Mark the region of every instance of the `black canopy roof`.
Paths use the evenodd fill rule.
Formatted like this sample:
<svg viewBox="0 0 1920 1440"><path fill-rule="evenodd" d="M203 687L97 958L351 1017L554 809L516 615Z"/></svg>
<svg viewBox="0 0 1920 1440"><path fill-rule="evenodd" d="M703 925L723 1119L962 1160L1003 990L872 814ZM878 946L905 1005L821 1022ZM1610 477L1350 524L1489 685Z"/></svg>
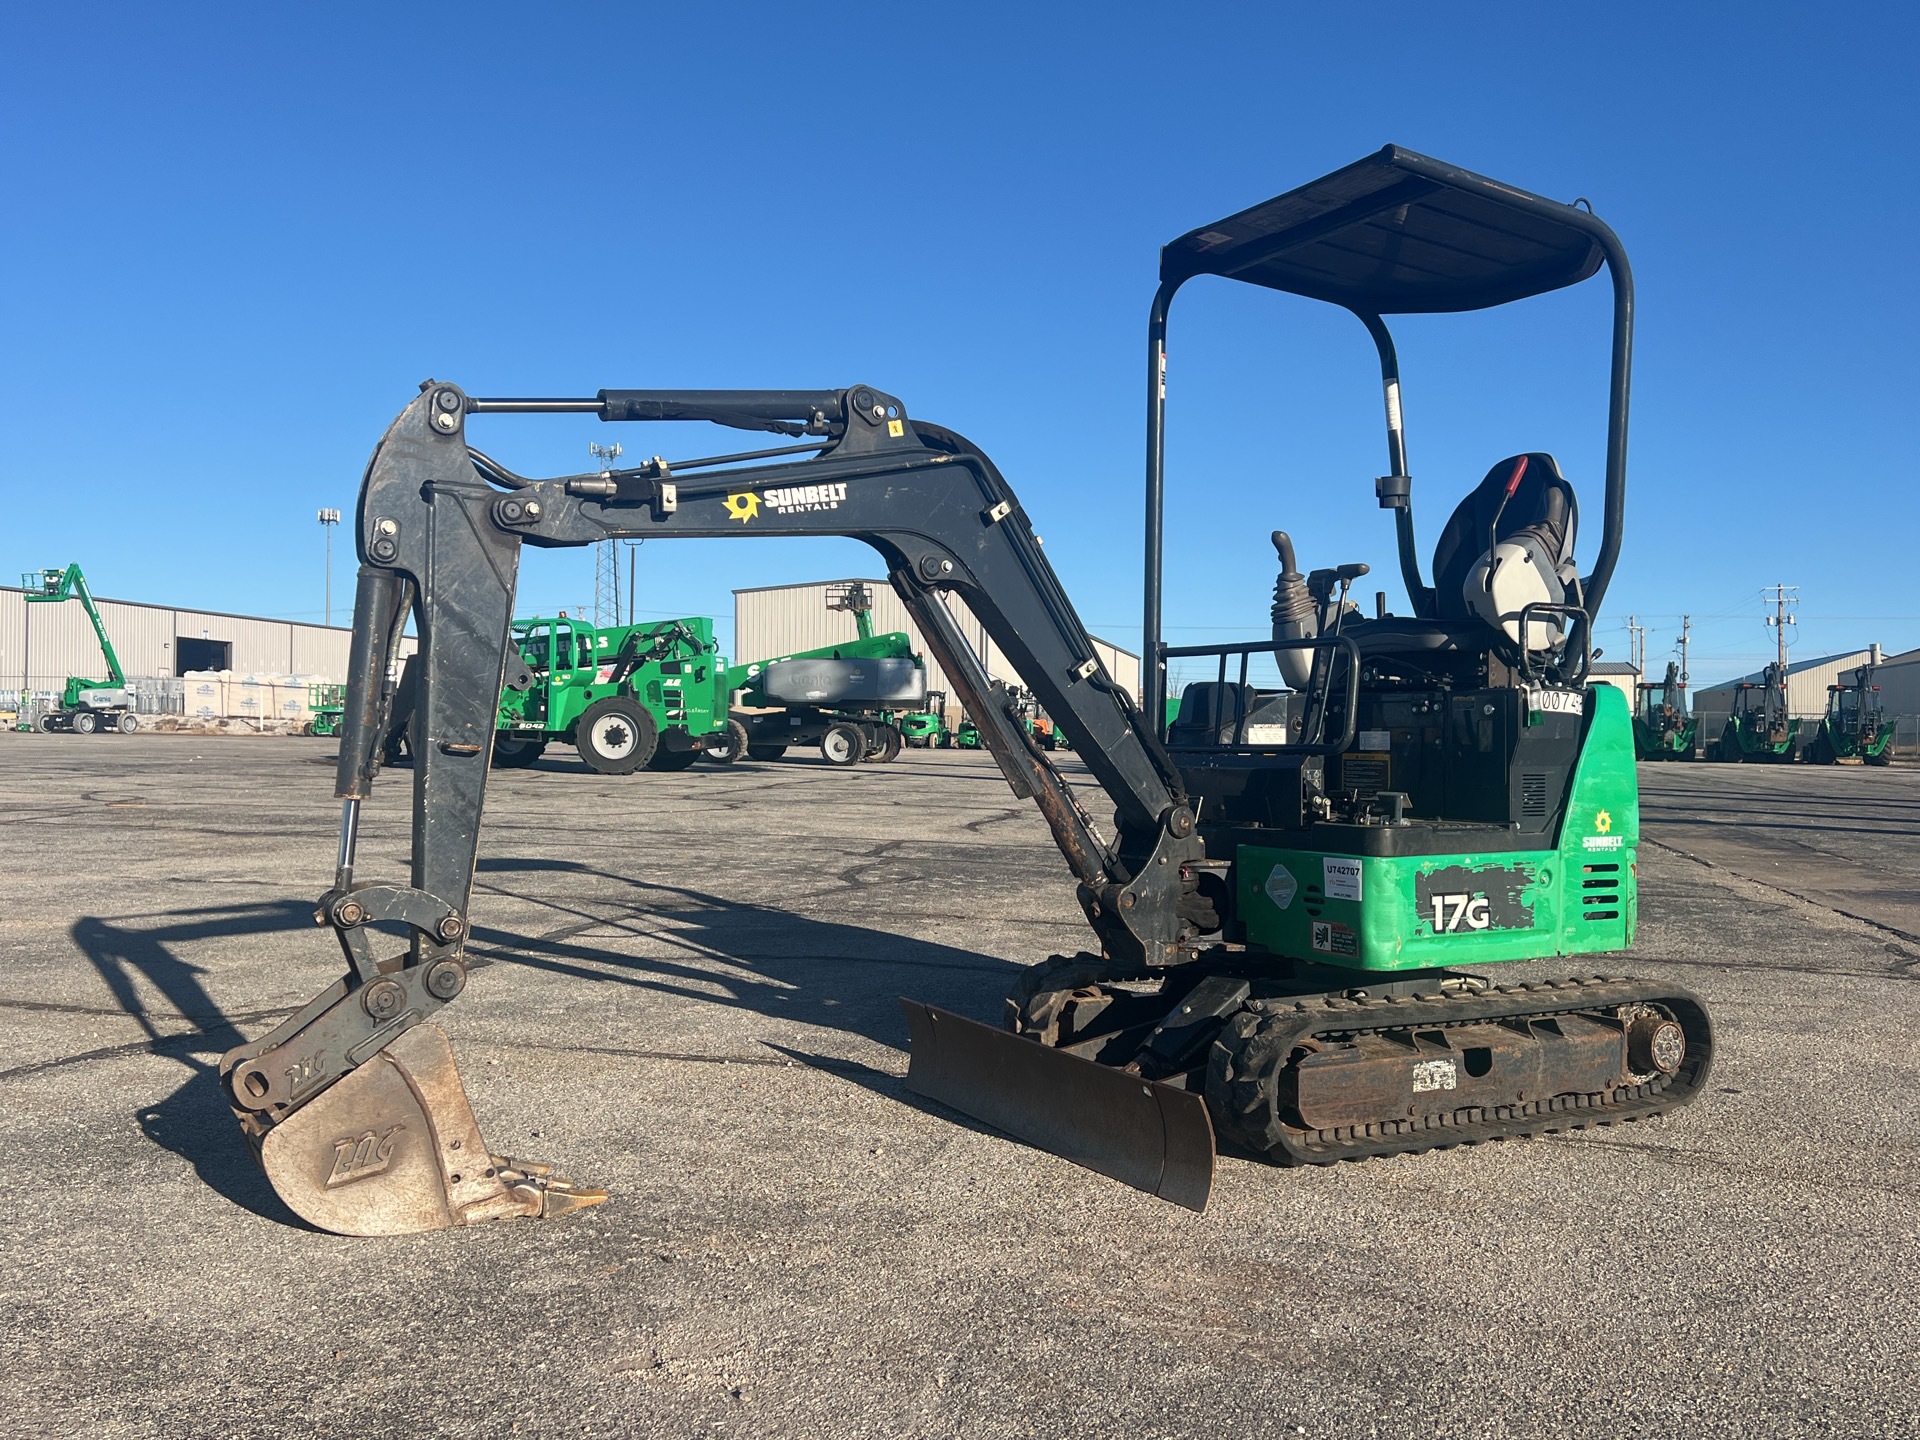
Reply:
<svg viewBox="0 0 1920 1440"><path fill-rule="evenodd" d="M1574 284L1594 274L1604 259L1597 233L1607 233L1587 213L1391 145L1316 181L1178 238L1162 250L1161 279L1170 282L1210 273L1377 314L1451 312L1489 307Z"/></svg>

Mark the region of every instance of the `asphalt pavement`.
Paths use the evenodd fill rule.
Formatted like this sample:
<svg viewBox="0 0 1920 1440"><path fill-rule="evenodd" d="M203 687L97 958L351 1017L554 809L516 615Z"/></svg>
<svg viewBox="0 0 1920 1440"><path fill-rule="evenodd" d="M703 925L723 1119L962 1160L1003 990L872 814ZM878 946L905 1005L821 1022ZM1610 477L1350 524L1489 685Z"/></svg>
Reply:
<svg viewBox="0 0 1920 1440"><path fill-rule="evenodd" d="M342 1240L301 1226L265 1185L219 1095L216 1061L336 978L340 960L309 910L333 873L330 742L291 738L0 736L0 813L7 817L0 928L0 1134L12 1196L0 1246L0 1409L21 1433L99 1437L307 1435L1652 1437L1905 1435L1920 1425L1920 1026L1920 771L1645 766L1640 938L1630 958L1577 967L1663 977L1706 997L1719 1032L1710 1091L1685 1112L1640 1125L1302 1172L1226 1157L1207 1213L1180 1211L982 1130L906 1092L902 993L991 1020L1017 967L1085 941L1070 881L1039 817L979 754L924 751L842 772L808 760L618 778L588 774L561 748L537 769L495 775L473 909L477 972L444 1021L492 1147L547 1159L614 1196L580 1215L390 1240ZM388 776L369 809L359 874L404 876L406 783ZM1565 965L1504 968L1544 979Z"/></svg>

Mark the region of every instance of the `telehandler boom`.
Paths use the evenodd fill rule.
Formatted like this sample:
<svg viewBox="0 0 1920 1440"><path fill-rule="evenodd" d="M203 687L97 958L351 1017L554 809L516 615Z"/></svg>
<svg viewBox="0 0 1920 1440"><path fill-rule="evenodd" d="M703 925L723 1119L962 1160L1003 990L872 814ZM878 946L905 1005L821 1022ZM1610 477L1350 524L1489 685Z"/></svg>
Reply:
<svg viewBox="0 0 1920 1440"><path fill-rule="evenodd" d="M317 912L342 945L347 974L273 1032L226 1055L221 1069L232 1105L281 1198L315 1226L347 1234L395 1233L569 1210L605 1197L486 1148L434 1014L464 989L471 886L521 546L582 546L610 537L851 535L880 552L892 583L1016 794L1036 800L1072 873L1099 952L1055 957L1025 974L1007 1000L1004 1030L903 1000L913 1045L908 1085L1037 1145L1195 1209L1204 1205L1214 1176L1214 1130L1281 1163L1324 1163L1651 1116L1688 1101L1706 1078L1713 1043L1704 1007L1683 989L1601 976L1503 986L1457 966L1623 950L1634 933L1637 806L1630 721L1618 691L1585 685L1590 635L1622 537L1632 288L1620 242L1590 214L1391 147L1309 185L1168 245L1150 324L1144 708L1108 675L1009 486L982 451L870 385L823 391L604 391L578 399L485 399L433 380L391 425L369 464L355 521L361 568L336 794L343 802L338 868ZM1301 574L1280 531L1271 642L1170 648L1159 639L1166 317L1175 290L1207 273L1333 302L1357 313L1380 352L1392 470L1375 491L1394 516L1412 616L1358 619L1343 599L1361 563ZM1551 456L1531 451L1495 463L1442 530L1429 586L1414 549L1397 365L1382 313L1473 310L1574 284L1606 265L1615 297L1602 539L1591 573L1574 568L1574 495ZM516 476L467 442L471 419L560 411L620 422L705 420L797 442L740 454L539 480ZM404 885L356 878L355 839L379 760L386 675L408 614L417 627L412 873ZM1097 821L993 689L939 596L959 594L1114 805L1112 831ZM1218 678L1188 685L1162 735L1167 660L1212 661ZM407 926L401 954L370 928L382 920Z"/></svg>

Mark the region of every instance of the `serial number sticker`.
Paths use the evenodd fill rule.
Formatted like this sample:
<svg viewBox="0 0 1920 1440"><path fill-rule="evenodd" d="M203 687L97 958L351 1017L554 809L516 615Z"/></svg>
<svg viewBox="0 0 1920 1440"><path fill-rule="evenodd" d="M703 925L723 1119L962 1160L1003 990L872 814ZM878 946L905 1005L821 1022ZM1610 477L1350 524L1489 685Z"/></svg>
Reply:
<svg viewBox="0 0 1920 1440"><path fill-rule="evenodd" d="M1361 860L1336 857L1323 857L1323 893L1325 898L1361 902L1363 881Z"/></svg>
<svg viewBox="0 0 1920 1440"><path fill-rule="evenodd" d="M1333 922L1315 921L1310 925L1310 938L1311 948L1320 953L1354 958L1358 952L1356 932L1346 926Z"/></svg>
<svg viewBox="0 0 1920 1440"><path fill-rule="evenodd" d="M1491 912L1489 898L1483 894L1455 893L1435 893L1430 900L1430 919L1433 931L1437 934L1487 930L1491 924Z"/></svg>
<svg viewBox="0 0 1920 1440"><path fill-rule="evenodd" d="M1580 691L1536 688L1527 691L1527 705L1530 710L1541 713L1584 714L1585 706L1584 692Z"/></svg>
<svg viewBox="0 0 1920 1440"><path fill-rule="evenodd" d="M1378 752L1386 752L1391 750L1391 730L1359 730L1356 739L1356 748L1361 751Z"/></svg>
<svg viewBox="0 0 1920 1440"><path fill-rule="evenodd" d="M1457 1063L1449 1058L1416 1062L1413 1068L1412 1079L1412 1089L1415 1093L1442 1090L1453 1090L1457 1088Z"/></svg>
<svg viewBox="0 0 1920 1440"><path fill-rule="evenodd" d="M1252 745L1278 745L1288 743L1288 728L1285 724L1260 723L1247 725L1245 733L1245 743Z"/></svg>

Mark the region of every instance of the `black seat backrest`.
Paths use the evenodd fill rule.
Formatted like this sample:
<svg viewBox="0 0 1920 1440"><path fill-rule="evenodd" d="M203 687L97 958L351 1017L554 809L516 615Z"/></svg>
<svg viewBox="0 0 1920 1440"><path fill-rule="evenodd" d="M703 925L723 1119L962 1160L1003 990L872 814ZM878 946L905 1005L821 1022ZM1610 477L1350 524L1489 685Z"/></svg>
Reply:
<svg viewBox="0 0 1920 1440"><path fill-rule="evenodd" d="M1236 744L1236 731L1258 704L1258 693L1252 685L1205 681L1189 683L1183 690L1179 710L1167 733L1167 745L1174 747L1219 746Z"/></svg>
<svg viewBox="0 0 1920 1440"><path fill-rule="evenodd" d="M1462 593L1469 574L1489 546L1490 528L1498 514L1498 539L1506 539L1524 529L1537 528L1550 553L1557 557L1565 579L1571 580L1578 505L1571 485L1562 476L1555 458L1539 451L1500 460L1458 505L1436 543L1433 566L1438 619L1461 620L1472 618ZM1513 496L1500 508L1516 469L1524 461L1524 468Z"/></svg>

